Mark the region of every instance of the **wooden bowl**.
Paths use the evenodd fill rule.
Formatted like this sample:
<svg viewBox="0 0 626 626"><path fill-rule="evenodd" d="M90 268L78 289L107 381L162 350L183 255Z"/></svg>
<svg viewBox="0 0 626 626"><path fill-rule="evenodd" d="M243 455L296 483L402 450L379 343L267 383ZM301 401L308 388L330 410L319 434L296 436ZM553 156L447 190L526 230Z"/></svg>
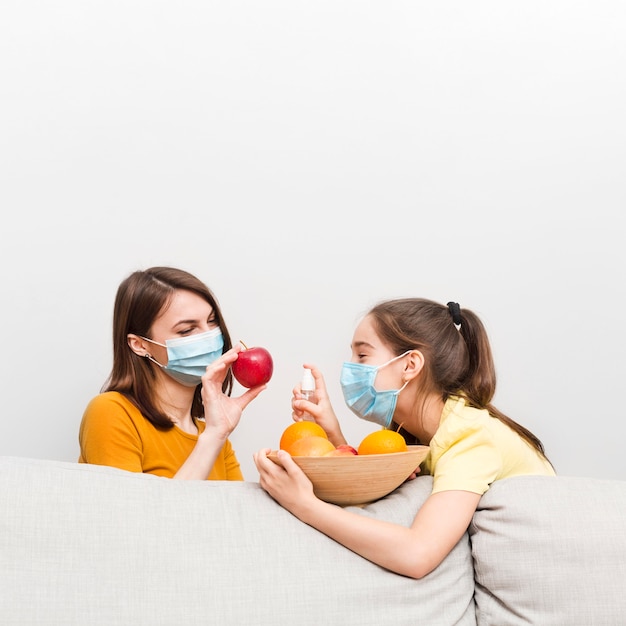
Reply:
<svg viewBox="0 0 626 626"><path fill-rule="evenodd" d="M292 457L295 462L304 472L312 482L315 494L322 500L342 506L364 504L381 498L400 486L427 456L430 447L421 445L408 446L408 451L382 454L334 456L296 456ZM272 451L267 457L279 465L275 451Z"/></svg>

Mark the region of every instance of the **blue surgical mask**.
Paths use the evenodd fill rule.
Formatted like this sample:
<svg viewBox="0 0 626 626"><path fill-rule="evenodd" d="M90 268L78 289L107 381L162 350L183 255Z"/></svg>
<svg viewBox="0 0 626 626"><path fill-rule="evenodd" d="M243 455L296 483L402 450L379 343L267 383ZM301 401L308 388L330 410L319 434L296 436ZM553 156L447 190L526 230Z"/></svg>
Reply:
<svg viewBox="0 0 626 626"><path fill-rule="evenodd" d="M224 344L222 332L219 327L209 331L180 338L166 340L165 345L147 338L143 337L147 341L167 348L168 363L164 366L150 356L147 357L159 366L173 378L184 385L192 387L200 384L202 375L206 372L206 368L221 356Z"/></svg>
<svg viewBox="0 0 626 626"><path fill-rule="evenodd" d="M375 366L352 362L345 362L342 368L340 383L346 404L359 418L376 423L387 429L391 423L399 393L405 388L409 381L404 384L400 389L380 391L375 389L374 384L378 370L394 361L403 357L411 351L407 351L379 366Z"/></svg>

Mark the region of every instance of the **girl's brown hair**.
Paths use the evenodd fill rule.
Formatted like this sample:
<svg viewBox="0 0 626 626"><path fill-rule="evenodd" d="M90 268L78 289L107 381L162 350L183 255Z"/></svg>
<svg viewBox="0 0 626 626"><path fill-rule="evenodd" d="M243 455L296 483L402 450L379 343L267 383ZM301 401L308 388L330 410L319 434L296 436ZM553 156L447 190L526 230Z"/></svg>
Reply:
<svg viewBox="0 0 626 626"><path fill-rule="evenodd" d="M173 426L173 422L157 405L153 391L156 375L150 362L134 353L129 347L127 337L131 334L147 337L156 318L167 308L175 291L182 290L193 292L205 300L212 307L216 321L222 331L224 342L223 353L232 348L232 342L216 297L204 283L186 271L169 267L153 267L143 271L135 271L120 284L115 298L113 320L113 368L101 391L116 391L128 397L148 420L158 427L168 429ZM190 413L194 419L205 416L201 397L201 386L197 385ZM225 394L231 395L233 384L232 374L229 370L222 387Z"/></svg>
<svg viewBox="0 0 626 626"><path fill-rule="evenodd" d="M490 345L485 328L477 315L468 309L461 309L452 302L450 307L420 297L385 301L374 306L369 313L379 336L388 344L397 355L416 348L425 356L424 375L421 388L424 393L437 392L445 402L452 395L462 396L474 407L487 410L491 416L501 421L515 431L545 458L544 445L533 433L503 413L491 403L496 387L496 374ZM403 435L410 441L413 436L402 429ZM398 429L399 425L393 423L391 427Z"/></svg>

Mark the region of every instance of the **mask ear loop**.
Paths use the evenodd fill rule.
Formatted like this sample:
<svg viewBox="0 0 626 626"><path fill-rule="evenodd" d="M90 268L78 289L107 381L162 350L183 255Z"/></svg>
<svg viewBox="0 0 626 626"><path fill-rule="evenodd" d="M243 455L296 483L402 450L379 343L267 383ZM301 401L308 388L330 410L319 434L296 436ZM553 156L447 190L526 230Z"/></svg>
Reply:
<svg viewBox="0 0 626 626"><path fill-rule="evenodd" d="M146 337L140 336L138 336L142 339L149 342L162 347L167 348L167 345L157 342ZM148 356L148 354L145 355Z"/></svg>
<svg viewBox="0 0 626 626"><path fill-rule="evenodd" d="M408 385L410 381L408 379L402 386L401 388L397 390L396 395L399 395L402 390Z"/></svg>
<svg viewBox="0 0 626 626"><path fill-rule="evenodd" d="M411 352L412 352L412 350L408 350L403 353L378 366L377 369L380 369L397 360L405 356Z"/></svg>
<svg viewBox="0 0 626 626"><path fill-rule="evenodd" d="M164 366L154 359L150 354L151 353L146 352L143 356L143 358L146 358L160 367L163 368ZM162 347L167 348L167 346L143 336L139 335L140 338L153 344L158 345Z"/></svg>
<svg viewBox="0 0 626 626"><path fill-rule="evenodd" d="M391 359L387 362L379 366L378 366L377 370L411 353L412 349L406 351L400 355L397 356ZM395 391L395 395L399 395L400 392L407 386L410 381L408 379L402 386L402 387Z"/></svg>
<svg viewBox="0 0 626 626"><path fill-rule="evenodd" d="M414 349L409 349L411 350L408 350L404 353L394 358L397 358L398 359L411 353ZM397 392L398 394L409 384L410 380L407 380Z"/></svg>
<svg viewBox="0 0 626 626"><path fill-rule="evenodd" d="M157 361L148 353L146 353L143 357L154 363L158 366L162 368L165 367Z"/></svg>

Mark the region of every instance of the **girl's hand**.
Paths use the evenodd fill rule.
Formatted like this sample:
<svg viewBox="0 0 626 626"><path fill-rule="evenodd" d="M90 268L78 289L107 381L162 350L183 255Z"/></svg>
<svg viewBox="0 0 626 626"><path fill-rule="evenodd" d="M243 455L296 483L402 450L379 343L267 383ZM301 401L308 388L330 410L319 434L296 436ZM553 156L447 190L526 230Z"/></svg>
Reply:
<svg viewBox="0 0 626 626"><path fill-rule="evenodd" d="M267 454L272 451L268 448L260 450L252 456L259 473L261 487L275 500L282 506L298 517L307 507L307 503L312 503L318 500L314 493L312 483L287 452L283 450L278 450L277 455L280 465L267 458Z"/></svg>
<svg viewBox="0 0 626 626"><path fill-rule="evenodd" d="M222 391L222 385L230 367L243 349L242 344L237 344L206 368L206 372L202 377L202 385L201 396L204 407L206 427L205 432L210 431L225 440L239 423L244 408L266 388L266 384L248 389L239 397L226 396Z"/></svg>
<svg viewBox="0 0 626 626"><path fill-rule="evenodd" d="M320 425L328 435L329 439L335 446L342 445L347 443L343 435L339 423L329 399L323 376L320 371L314 366L310 364L304 364L305 368L310 369L315 380L317 403L315 403L302 399L301 391L299 383L293 390L293 395L291 403L292 407L292 417L294 421L300 421L304 418L304 414L307 413L313 417L316 423Z"/></svg>
<svg viewBox="0 0 626 626"><path fill-rule="evenodd" d="M415 479L417 476L421 471L421 467L419 465L409 476L406 480L405 482L411 480Z"/></svg>

